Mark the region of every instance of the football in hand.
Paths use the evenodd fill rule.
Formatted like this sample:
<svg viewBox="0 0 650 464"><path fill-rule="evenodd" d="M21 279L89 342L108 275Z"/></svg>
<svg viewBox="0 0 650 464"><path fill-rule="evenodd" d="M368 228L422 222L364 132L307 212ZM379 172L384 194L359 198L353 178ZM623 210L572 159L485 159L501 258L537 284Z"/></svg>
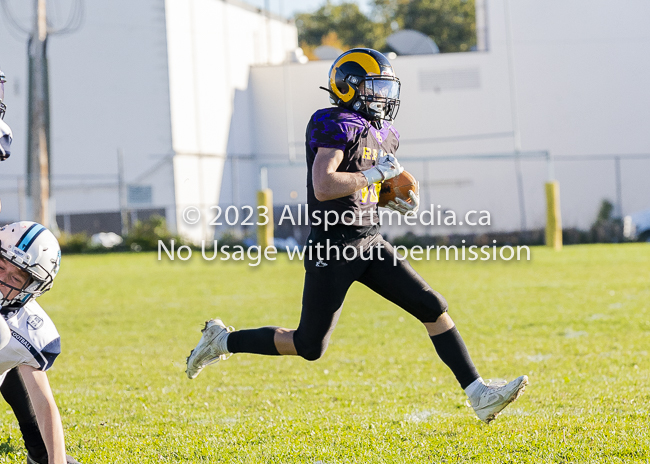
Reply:
<svg viewBox="0 0 650 464"><path fill-rule="evenodd" d="M418 188L416 179L407 171L403 171L399 176L387 180L382 183L379 198L378 205L383 207L387 205L389 201L395 201L396 198L400 198L406 202L411 203L409 191L412 191L416 194L418 194Z"/></svg>

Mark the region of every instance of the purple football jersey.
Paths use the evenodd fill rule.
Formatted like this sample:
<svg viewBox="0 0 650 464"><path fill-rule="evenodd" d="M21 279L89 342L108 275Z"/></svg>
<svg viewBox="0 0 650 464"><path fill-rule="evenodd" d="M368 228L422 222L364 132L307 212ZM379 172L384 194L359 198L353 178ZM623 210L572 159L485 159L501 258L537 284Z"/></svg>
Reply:
<svg viewBox="0 0 650 464"><path fill-rule="evenodd" d="M318 211L323 218L326 211L337 211L339 218L345 213L344 218L345 225L357 228L365 228L377 222L377 208L379 185L374 184L345 197L321 202L315 198L312 180L312 167L319 147L341 149L345 156L336 171L341 172L357 172L369 169L376 164L377 158L389 154L394 154L399 146L399 135L392 125L383 120L381 129L375 128L370 122L356 112L338 107L317 110L312 116L306 130L306 155L308 170L307 179L308 203L311 213Z"/></svg>

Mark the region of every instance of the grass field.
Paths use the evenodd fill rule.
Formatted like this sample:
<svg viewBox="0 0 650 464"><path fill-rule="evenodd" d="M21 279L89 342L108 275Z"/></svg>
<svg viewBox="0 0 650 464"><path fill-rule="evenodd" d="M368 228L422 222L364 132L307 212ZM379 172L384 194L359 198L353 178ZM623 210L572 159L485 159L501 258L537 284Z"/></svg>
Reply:
<svg viewBox="0 0 650 464"><path fill-rule="evenodd" d="M64 256L54 289L40 300L62 333L63 351L49 375L63 418L69 452L84 463L292 463L575 462L650 462L650 246L645 244L572 246L559 253L534 247L531 262L420 262L414 267L450 302L450 310L484 379L528 375L531 382L524 395L488 427L477 420L450 372L437 357L423 327L410 316L357 283L351 290L327 354L317 363L291 358L238 355L207 369L193 382L184 377L184 360L199 339L203 321L217 315L238 329L270 325L295 327L298 321L303 277L302 263L282 260L255 268L236 263L208 263L196 256L187 262L158 262L154 254ZM23 441L10 408L0 401L0 462L24 463Z"/></svg>

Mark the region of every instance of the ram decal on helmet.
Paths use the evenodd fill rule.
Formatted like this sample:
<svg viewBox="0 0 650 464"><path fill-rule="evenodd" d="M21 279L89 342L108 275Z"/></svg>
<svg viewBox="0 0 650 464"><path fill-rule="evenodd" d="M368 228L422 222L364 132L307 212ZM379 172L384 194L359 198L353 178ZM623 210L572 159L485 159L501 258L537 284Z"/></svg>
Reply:
<svg viewBox="0 0 650 464"><path fill-rule="evenodd" d="M61 253L58 241L50 231L40 224L28 221L20 221L0 228L0 255L7 261L29 274L30 279L22 289L15 289L20 292L10 300L0 293L0 306L24 305L32 299L40 296L52 287L54 279L60 269ZM3 285L13 288L10 284L3 282Z"/></svg>
<svg viewBox="0 0 650 464"><path fill-rule="evenodd" d="M350 49L335 60L330 69L328 86L327 90L330 94L330 100L333 104L359 112L370 120L384 119L390 121L394 120L399 109L400 84L388 59L378 51L365 48Z"/></svg>

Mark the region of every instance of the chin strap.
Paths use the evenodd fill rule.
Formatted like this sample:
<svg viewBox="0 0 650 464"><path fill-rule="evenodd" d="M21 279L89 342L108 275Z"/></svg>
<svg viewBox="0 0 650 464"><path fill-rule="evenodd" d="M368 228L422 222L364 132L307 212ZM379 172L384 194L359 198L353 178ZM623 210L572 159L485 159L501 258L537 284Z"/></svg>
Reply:
<svg viewBox="0 0 650 464"><path fill-rule="evenodd" d="M14 303L8 304L10 305L0 307L0 315L5 316L7 316L20 310L24 305Z"/></svg>
<svg viewBox="0 0 650 464"><path fill-rule="evenodd" d="M320 89L327 91L330 95L330 97L334 99L335 101L339 101L340 99L333 91L329 89L322 86L319 86Z"/></svg>
<svg viewBox="0 0 650 464"><path fill-rule="evenodd" d="M330 96L334 101L338 102L340 102L336 104L338 105L342 103L339 97L331 90L322 86L319 86L320 89L327 91L330 95ZM384 118L378 117L380 118L370 119L371 124L374 124L372 125L380 131L383 125L382 120ZM365 114L367 113L362 113L363 116L367 119L368 119L368 115Z"/></svg>

